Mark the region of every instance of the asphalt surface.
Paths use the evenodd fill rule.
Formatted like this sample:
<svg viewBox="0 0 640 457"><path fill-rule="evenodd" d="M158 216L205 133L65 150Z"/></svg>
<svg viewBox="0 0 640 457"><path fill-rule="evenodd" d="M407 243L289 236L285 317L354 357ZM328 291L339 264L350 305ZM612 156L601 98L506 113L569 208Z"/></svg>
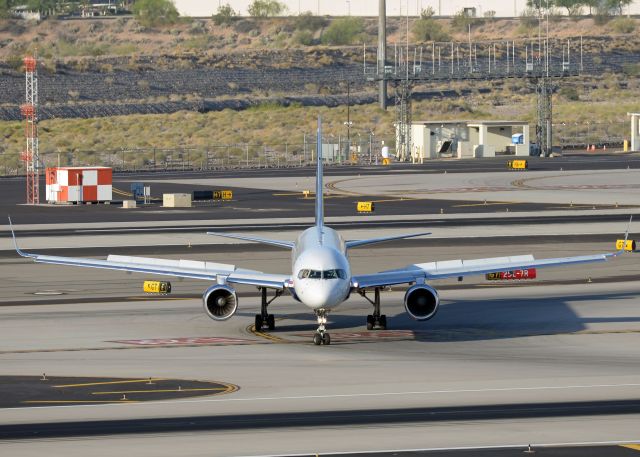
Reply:
<svg viewBox="0 0 640 457"><path fill-rule="evenodd" d="M426 323L410 320L404 310L402 287L382 293L383 312L388 316L389 331L368 333L363 326L371 304L356 295L329 316L332 346L317 348L310 342L316 323L311 311L285 295L269 306L278 319L274 333L256 332L251 323L260 305L254 288L239 288L239 312L228 322L213 322L203 313L200 295L210 284L195 280L173 281L174 296L144 296L140 290L143 275L35 264L7 252L0 256L0 275L4 281L0 312L0 376L29 378L34 384L44 371L52 378L144 379L192 379L238 386L230 395L120 404L0 408L0 453L19 456L58 453L71 457L91 455L304 455L399 450L381 455L494 456L522 455L530 442L537 454L553 456L638 455L634 448L615 446L546 446L539 443L637 442L640 417L638 280L640 271L635 253L605 263L543 270L535 281L494 283L478 277L459 283L454 279L434 282L443 303L436 316ZM599 228L588 234L580 235L570 230L532 237L454 238L453 243L426 239L402 241L351 252L354 272L380 271L422 261L532 253L539 258L612 251L612 238ZM118 253L179 257L220 261L262 271L288 270L290 252L254 245L167 247L153 235L181 229L175 224L192 213L174 212L166 222L143 228L150 238L138 243L132 227L115 227L109 233ZM489 227L485 213L462 222L445 219L368 221L368 228L422 227L431 224L473 235L475 226ZM618 223L622 216L554 214L548 220L527 214L513 219L518 227L556 223L561 227ZM46 242L78 239L81 233L93 239L96 234L59 224L42 231ZM77 243L51 252L99 256L105 249ZM263 216L254 207L261 192L237 187L238 196L246 192L253 219ZM287 222L284 227L258 223L258 231L295 230L303 223ZM20 232L32 244L40 231L32 227ZM237 221L220 227L235 231L252 229ZM338 224L340 229L354 228L364 222L344 220ZM270 195L274 208L293 197ZM10 388L0 399L9 403L26 396L12 395ZM602 159L611 167L620 167L620 157ZM203 230L207 225L196 223L183 230ZM26 209L36 223L41 213ZM597 168L598 158L592 158L590 169ZM403 449L433 449L402 453ZM234 219L243 219L231 208ZM10 384L19 390L24 383Z"/></svg>
<svg viewBox="0 0 640 457"><path fill-rule="evenodd" d="M357 217L349 221L329 223L331 227L338 230L361 229L365 230L386 229L394 229L399 231L409 229L421 229L475 227L490 226L498 224L504 227L508 226L542 224L609 223L620 223L621 235L625 227L624 222L628 220L628 216L619 214L581 214L577 213L573 215L521 216L514 215L510 217L497 220L481 216L461 219L433 218L413 218L409 220L402 220L399 216L398 220L358 220ZM160 222L149 227L130 226L126 227L108 227L96 229L82 228L69 228L61 224L53 228L31 229L20 229L16 232L19 237L23 237L43 235L54 237L58 236L99 235L108 234L112 235L139 234L204 233L208 231L237 233L238 232L269 232L302 231L308 228L312 224L295 222L271 223L257 223L253 222L245 224L239 223L220 224L218 221L215 226L204 224L199 224L184 226ZM575 236L568 233L563 236ZM12 218L14 224L19 222ZM596 238L586 237L592 241ZM7 230L6 236L11 236ZM468 241L460 240L463 244ZM495 236L500 239L499 234Z"/></svg>
<svg viewBox="0 0 640 457"><path fill-rule="evenodd" d="M70 377L47 377L45 372L41 377L27 376L0 376L0 408L11 408L32 406L125 403L188 398L207 395L212 396L228 394L237 391L237 386L216 382L206 382L190 380L149 378L141 379Z"/></svg>
<svg viewBox="0 0 640 457"><path fill-rule="evenodd" d="M396 456L413 457L519 457L530 455L549 457L634 457L638 457L638 448L634 448L621 446L564 446L560 447L544 446L537 446L525 446L505 448L471 449L428 450L422 451L392 452L382 452L374 454L377 457L392 457ZM338 457L361 456L362 454L348 454L323 454L323 457Z"/></svg>
<svg viewBox="0 0 640 457"><path fill-rule="evenodd" d="M259 301L249 289L240 291L240 311L229 322L217 323L204 316L199 299L142 297L139 291L141 276L82 269L70 270L20 261L0 261L0 274L7 279L5 297L39 297L42 302L0 308L0 375L29 377L33 385L45 371L49 379L103 376L103 380L156 378L218 380L241 388L230 395L170 401L87 406L0 408L0 449L8 455L36 455L43 452L86 455L88 445L96 456L125 452L138 455L234 455L327 454L340 451L430 448L532 443L541 455L627 455L634 450L619 447L543 448L535 443L634 440L640 415L637 357L640 319L638 312L638 264L632 255L606 264L544 271L537 281L489 283L477 277L472 288L455 287L456 281L436 283L444 304L434 319L424 324L406 318L400 289L383 293L383 310L389 317L389 332L364 331L364 318L371 306L356 295L329 317L332 346L317 348L310 343L315 323L311 313L289 297L281 297L269 308L277 317L276 331L267 335L250 329ZM428 255L438 258L485 252L492 244L471 246L382 248L355 252L354 267L380 268ZM288 252L235 249L230 260L250 269L286 262ZM532 246L534 253L564 255L597 250L602 246L558 242ZM200 292L208 285L200 281L175 282L177 292ZM2 399L28 398L29 389L14 383ZM454 455L511 455L508 448L493 454L486 450L452 451ZM31 295L42 289L57 288L63 296ZM122 298L108 303L93 299L111 294ZM49 304L51 298L83 299ZM498 255L512 247L492 247Z"/></svg>
<svg viewBox="0 0 640 457"><path fill-rule="evenodd" d="M96 222L175 221L177 216L195 220L249 219L258 216L266 219L298 217L302 215L313 215L315 202L313 196L305 199L302 193L282 192L232 187L222 188L233 192L233 200L226 201L195 202L192 208L163 208L159 199L148 205L140 203L135 210L123 210L121 203L85 205L43 205L35 207L20 204L23 200L24 183L19 181L0 181L0 194L4 196L0 206L0 214L10 215L15 223L28 224ZM506 203L488 201L488 206L476 205L477 201L441 200L420 200L395 198L375 204L375 215L438 214L442 212L473 213L503 211L527 211L565 209L565 204ZM358 201L380 200L379 196L372 195L359 197L334 195L325 195L325 213L331 216L359 216L356 207ZM153 195L160 196L165 193L191 193L195 190L213 190L211 186L174 184L170 183L155 183L151 186ZM131 182L115 181L113 186L129 191ZM611 209L613 205L597 205L601 209ZM576 205L575 210L584 209Z"/></svg>
<svg viewBox="0 0 640 457"><path fill-rule="evenodd" d="M23 204L25 197L25 178L3 178L0 182L0 214L11 214L18 224L93 222L158 221L175 220L177 215L191 219L206 219L253 218L257 216L268 218L298 217L302 214L313 214L314 198L303 198L302 192L280 192L261 189L226 186L217 189L215 185L177 184L168 181L175 180L201 179L256 178L312 178L315 174L315 168L308 167L285 169L257 169L224 171L135 173L114 175L114 187L125 193L129 193L132 182L157 181L151 184L153 197L161 197L162 193L183 192L190 193L196 190L233 190L234 200L226 202L202 202L189 209L163 210L156 199L154 204L132 210L123 210L117 202L130 197L114 192L114 203L110 205L88 205L54 206L44 205L34 209ZM477 200L403 199L400 194L383 200L377 194L353 196L329 193L325 201L327 216L357 216L356 205L358 201L376 200L375 214L380 215L474 213L568 209L566 204L513 202L488 199L488 206L477 205ZM484 159L434 161L424 164L395 164L389 167L377 166L335 166L326 168L326 178L356 175L384 175L396 173L424 174L427 180L429 174L460 173L512 172L506 169L507 157ZM593 169L603 170L640 169L640 155L591 155L569 156L550 159L530 158L530 171L584 170ZM612 208L614 205L596 205L597 208ZM44 194L44 180L41 185ZM584 207L576 206L576 210Z"/></svg>
<svg viewBox="0 0 640 457"><path fill-rule="evenodd" d="M246 415L229 415L199 416L172 418L53 423L31 423L28 428L21 425L0 425L0 439L37 438L41 439L56 438L126 435L152 433L156 434L212 431L263 430L284 428L349 427L376 425L390 427L406 424L420 423L425 424L442 422L467 421L514 420L536 418L567 418L585 416L640 414L640 399L635 400L501 404L428 408L365 409L359 410L298 412L294 413L254 413Z"/></svg>

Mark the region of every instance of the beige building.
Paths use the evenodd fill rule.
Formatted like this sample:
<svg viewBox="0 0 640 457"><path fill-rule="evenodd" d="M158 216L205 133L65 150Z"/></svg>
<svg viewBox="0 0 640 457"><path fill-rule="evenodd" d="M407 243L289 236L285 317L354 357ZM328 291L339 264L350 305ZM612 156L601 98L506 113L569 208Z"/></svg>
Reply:
<svg viewBox="0 0 640 457"><path fill-rule="evenodd" d="M631 151L640 151L640 113L628 113L631 119L631 146L630 144Z"/></svg>
<svg viewBox="0 0 640 457"><path fill-rule="evenodd" d="M517 156L530 156L530 130L528 122L520 121L476 121L460 120L458 121L432 121L414 122L411 127L411 159L415 162L421 162L426 159L433 159L443 157L471 158L490 157L495 157L496 153L512 153Z"/></svg>

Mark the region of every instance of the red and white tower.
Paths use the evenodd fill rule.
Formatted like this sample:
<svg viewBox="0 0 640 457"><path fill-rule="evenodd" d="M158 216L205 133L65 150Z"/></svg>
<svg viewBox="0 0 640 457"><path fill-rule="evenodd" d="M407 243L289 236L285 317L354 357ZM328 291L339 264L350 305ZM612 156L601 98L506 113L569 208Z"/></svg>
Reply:
<svg viewBox="0 0 640 457"><path fill-rule="evenodd" d="M26 87L26 98L25 103L21 107L21 112L25 120L25 126L26 148L21 157L25 163L27 182L27 204L39 204L39 176L40 172L37 120L38 89L37 86L37 62L35 57L28 56L23 59L25 69Z"/></svg>

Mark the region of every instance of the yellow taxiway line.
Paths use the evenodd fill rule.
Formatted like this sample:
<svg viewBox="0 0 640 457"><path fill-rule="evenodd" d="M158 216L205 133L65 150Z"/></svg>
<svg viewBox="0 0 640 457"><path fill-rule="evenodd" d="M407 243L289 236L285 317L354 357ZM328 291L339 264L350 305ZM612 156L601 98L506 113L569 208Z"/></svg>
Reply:
<svg viewBox="0 0 640 457"><path fill-rule="evenodd" d="M123 394L146 393L155 393L178 392L184 392L207 391L227 391L230 389L227 387L221 387L219 388L196 388L174 389L143 390L114 391L92 392L91 395L104 395Z"/></svg>
<svg viewBox="0 0 640 457"><path fill-rule="evenodd" d="M268 334L261 331L256 331L255 324L254 324L247 326L246 331L247 331L255 335L256 336L269 340L275 343L287 343L290 341L285 340L285 339ZM281 320L282 318L281 319L277 319L277 320Z"/></svg>
<svg viewBox="0 0 640 457"><path fill-rule="evenodd" d="M620 446L622 447L635 450L638 451L640 451L640 444L626 444Z"/></svg>
<svg viewBox="0 0 640 457"><path fill-rule="evenodd" d="M138 401L132 400L26 400L21 403L34 404L65 404L88 403L133 403Z"/></svg>
<svg viewBox="0 0 640 457"><path fill-rule="evenodd" d="M106 385L121 384L138 383L142 383L167 380L167 378L148 378L144 379L140 379L119 381L98 382L90 383L71 384L65 385L58 385L52 387L56 388L80 387L91 386Z"/></svg>
<svg viewBox="0 0 640 457"><path fill-rule="evenodd" d="M484 203L463 204L457 205L453 205L451 206L455 208L458 207L471 207L482 206L503 205L515 205L522 204L522 202L485 202L487 203L482 202Z"/></svg>

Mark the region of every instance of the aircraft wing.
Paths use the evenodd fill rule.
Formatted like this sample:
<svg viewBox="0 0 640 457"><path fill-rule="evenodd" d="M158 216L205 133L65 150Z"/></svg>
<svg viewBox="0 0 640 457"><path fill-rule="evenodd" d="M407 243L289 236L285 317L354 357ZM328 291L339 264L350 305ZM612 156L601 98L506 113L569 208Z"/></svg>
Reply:
<svg viewBox="0 0 640 457"><path fill-rule="evenodd" d="M621 250L611 253L606 253L577 256L542 259L538 260L532 255L526 255L488 258L467 260L451 260L417 264L413 264L400 269L390 270L372 274L352 276L352 287L360 289L421 282L428 280L440 279L521 269L532 268L541 268L557 266L564 266L588 263L602 262L624 253L624 247L628 239L632 216L631 216L626 230Z"/></svg>
<svg viewBox="0 0 640 457"><path fill-rule="evenodd" d="M380 287L453 277L461 277L471 275L530 268L540 268L572 265L586 263L602 262L621 253L621 251L613 253L543 259L537 260L531 255L527 255L465 260L451 260L409 265L400 269L385 271L379 273L353 276L352 281L353 287L360 288Z"/></svg>
<svg viewBox="0 0 640 457"><path fill-rule="evenodd" d="M240 269L234 265L201 261L161 259L155 258L109 255L106 260L46 255L24 252L18 247L12 227L12 233L15 247L18 254L23 257L30 258L34 261L40 263L117 270L136 273L140 273L216 281L222 279L231 284L241 284L278 289L283 289L285 282L290 279L290 275L267 274L259 271Z"/></svg>

